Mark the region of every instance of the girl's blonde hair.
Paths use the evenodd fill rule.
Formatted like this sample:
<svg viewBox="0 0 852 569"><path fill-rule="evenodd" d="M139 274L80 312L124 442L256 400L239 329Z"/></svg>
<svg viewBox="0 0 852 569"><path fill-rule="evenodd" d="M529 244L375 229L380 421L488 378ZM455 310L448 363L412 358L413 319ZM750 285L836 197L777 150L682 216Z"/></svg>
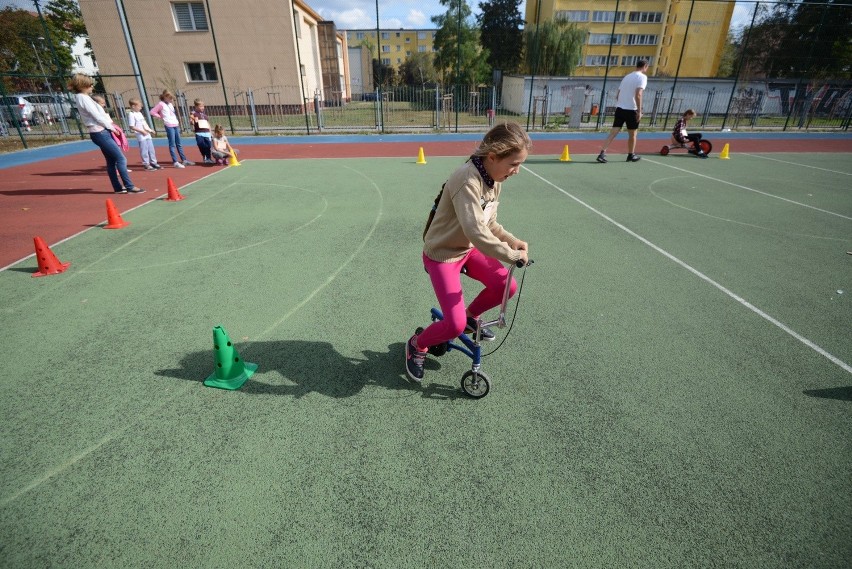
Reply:
<svg viewBox="0 0 852 569"><path fill-rule="evenodd" d="M167 89L161 93L160 97L159 97L161 101L165 101L167 97L173 99L174 97L172 93Z"/></svg>
<svg viewBox="0 0 852 569"><path fill-rule="evenodd" d="M213 130L214 134L220 134L218 133L224 134L224 126L220 124L215 124Z"/></svg>
<svg viewBox="0 0 852 569"><path fill-rule="evenodd" d="M137 98L130 98L128 101L128 105L132 107L132 106L136 105L140 105L141 107L141 100Z"/></svg>
<svg viewBox="0 0 852 569"><path fill-rule="evenodd" d="M88 88L94 86L94 80L89 76L78 72L77 74L73 75L68 84L68 89L76 93L81 93Z"/></svg>
<svg viewBox="0 0 852 569"><path fill-rule="evenodd" d="M683 117L688 115L692 117L698 116L695 110L691 109L687 109L684 113Z"/></svg>
<svg viewBox="0 0 852 569"><path fill-rule="evenodd" d="M493 152L500 159L522 150L530 151L532 147L532 142L525 130L518 123L506 121L491 128L485 135L479 146L474 153L474 156L485 157Z"/></svg>

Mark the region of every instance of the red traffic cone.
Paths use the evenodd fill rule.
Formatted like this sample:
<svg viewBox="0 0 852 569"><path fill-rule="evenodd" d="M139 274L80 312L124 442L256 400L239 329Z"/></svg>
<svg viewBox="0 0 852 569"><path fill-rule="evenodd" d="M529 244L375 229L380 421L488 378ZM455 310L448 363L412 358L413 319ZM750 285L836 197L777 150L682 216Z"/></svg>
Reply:
<svg viewBox="0 0 852 569"><path fill-rule="evenodd" d="M182 195L171 178L168 178L167 183L167 187L168 195L165 201L179 201L185 199L185 196Z"/></svg>
<svg viewBox="0 0 852 569"><path fill-rule="evenodd" d="M38 263L38 271L31 276L38 277L62 273L70 266L71 262L62 263L49 248L41 237L35 237L34 241L36 256Z"/></svg>
<svg viewBox="0 0 852 569"><path fill-rule="evenodd" d="M106 229L119 229L128 226L130 223L123 220L120 214L111 199L106 199L107 215L107 222Z"/></svg>

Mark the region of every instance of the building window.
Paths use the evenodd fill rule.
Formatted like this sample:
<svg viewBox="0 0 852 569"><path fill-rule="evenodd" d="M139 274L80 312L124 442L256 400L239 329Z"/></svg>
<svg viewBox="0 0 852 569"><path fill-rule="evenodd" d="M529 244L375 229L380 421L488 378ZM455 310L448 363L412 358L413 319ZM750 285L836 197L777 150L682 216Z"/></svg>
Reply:
<svg viewBox="0 0 852 569"><path fill-rule="evenodd" d="M388 58L384 58L381 60L383 65L389 65L391 64L391 60Z"/></svg>
<svg viewBox="0 0 852 569"><path fill-rule="evenodd" d="M579 10L559 10L555 12L555 18L565 20L571 22L585 22L589 21L589 11Z"/></svg>
<svg viewBox="0 0 852 569"><path fill-rule="evenodd" d="M427 39L427 32L418 32L417 35L417 39L419 40L423 40Z"/></svg>
<svg viewBox="0 0 852 569"><path fill-rule="evenodd" d="M75 58L76 64L78 67L82 67L83 65L83 61L81 56L80 55L76 55Z"/></svg>
<svg viewBox="0 0 852 569"><path fill-rule="evenodd" d="M646 23L657 23L662 22L662 12L630 12L629 22Z"/></svg>
<svg viewBox="0 0 852 569"><path fill-rule="evenodd" d="M627 45L656 45L658 42L658 36L649 34L629 34L627 37Z"/></svg>
<svg viewBox="0 0 852 569"><path fill-rule="evenodd" d="M399 58L397 58L396 63L399 64L401 63L401 59Z"/></svg>
<svg viewBox="0 0 852 569"><path fill-rule="evenodd" d="M356 39L359 40L363 40L365 37L365 33L363 32L356 32Z"/></svg>
<svg viewBox="0 0 852 569"><path fill-rule="evenodd" d="M401 51L401 45L397 45L396 47L396 51Z"/></svg>
<svg viewBox="0 0 852 569"><path fill-rule="evenodd" d="M218 73L217 75L215 64L211 62L202 62L200 63L186 63L186 67L188 79L189 82L211 82L218 81Z"/></svg>
<svg viewBox="0 0 852 569"><path fill-rule="evenodd" d="M390 39L390 32L381 32L381 38L384 39Z"/></svg>
<svg viewBox="0 0 852 569"><path fill-rule="evenodd" d="M401 36L400 32L396 32L396 37L398 38L402 37Z"/></svg>
<svg viewBox="0 0 852 569"><path fill-rule="evenodd" d="M589 45L621 45L621 34L617 34L613 35L609 34L593 34L595 33L589 35Z"/></svg>
<svg viewBox="0 0 852 569"><path fill-rule="evenodd" d="M636 55L631 56L622 56L621 61L621 66L635 67L639 60L644 60L648 62L649 67L653 65L653 57L648 56Z"/></svg>
<svg viewBox="0 0 852 569"><path fill-rule="evenodd" d="M387 45L382 45L382 52L385 53L389 53L391 50L391 46Z"/></svg>
<svg viewBox="0 0 852 569"><path fill-rule="evenodd" d="M607 66L607 55L590 55L586 56L585 63L586 66ZM618 56L610 56L610 66L618 65Z"/></svg>
<svg viewBox="0 0 852 569"><path fill-rule="evenodd" d="M617 13L613 11L594 11L592 21L595 22L625 22L625 12L621 11Z"/></svg>
<svg viewBox="0 0 852 569"><path fill-rule="evenodd" d="M405 42L405 43L409 43L411 42L411 38L407 36L406 35Z"/></svg>
<svg viewBox="0 0 852 569"><path fill-rule="evenodd" d="M295 33L297 38L302 38L301 22L301 18L299 12L294 10L293 15L294 21L294 25Z"/></svg>
<svg viewBox="0 0 852 569"><path fill-rule="evenodd" d="M423 53L427 51L427 46L420 45L419 47L418 45L418 53Z"/></svg>
<svg viewBox="0 0 852 569"><path fill-rule="evenodd" d="M411 51L406 51L406 57L410 57L411 55Z"/></svg>
<svg viewBox="0 0 852 569"><path fill-rule="evenodd" d="M176 2L172 4L176 27L177 31L208 31L208 26L203 2Z"/></svg>

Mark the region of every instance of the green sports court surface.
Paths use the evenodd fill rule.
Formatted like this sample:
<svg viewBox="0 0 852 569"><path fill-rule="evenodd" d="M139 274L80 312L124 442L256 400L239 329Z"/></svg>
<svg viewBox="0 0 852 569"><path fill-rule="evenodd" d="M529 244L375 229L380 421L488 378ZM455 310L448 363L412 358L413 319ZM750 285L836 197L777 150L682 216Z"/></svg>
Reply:
<svg viewBox="0 0 852 569"><path fill-rule="evenodd" d="M849 567L852 563L852 242L852 162L848 154L738 154L729 160L647 156L638 164L531 156L520 175L504 183L499 221L529 244L535 264L528 268L514 326L506 343L483 361L493 383L488 397L472 401L458 387L471 361L457 352L428 360L422 386L405 381L403 344L417 326L427 325L434 297L420 261L422 226L439 186L462 159L430 156L425 166L408 159L247 160L183 188L184 201L155 200L122 215L130 226L112 231L96 227L51 248L59 260L73 263L63 274L33 279L33 257L0 272L2 460L0 483L0 567L486 567ZM214 370L212 328L223 325L243 359L260 367L242 389L228 392L201 385Z"/></svg>

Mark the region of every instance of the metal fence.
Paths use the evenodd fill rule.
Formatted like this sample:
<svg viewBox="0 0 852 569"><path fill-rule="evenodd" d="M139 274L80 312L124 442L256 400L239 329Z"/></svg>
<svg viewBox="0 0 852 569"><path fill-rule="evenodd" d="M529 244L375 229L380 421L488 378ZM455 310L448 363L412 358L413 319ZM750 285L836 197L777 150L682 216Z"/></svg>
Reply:
<svg viewBox="0 0 852 569"><path fill-rule="evenodd" d="M608 129L621 76L633 69L607 55L607 66L601 76L541 77L534 74L503 76L499 85L379 86L345 99L339 90L321 90L306 95L298 78L275 77L271 71L268 85L250 85L237 74L227 74L214 82L178 89L168 75L133 73L130 59L123 75L100 75L98 85L125 85L119 89L102 89L110 114L125 127L129 98L140 97L150 108L156 104L161 90L172 88L184 130L190 130L188 115L194 100L205 100L211 124L221 124L232 134L291 134L483 131L496 120L509 117L534 130L560 131ZM831 45L850 45L848 35L852 4L831 1L809 2L754 1L737 3L748 8L748 25L731 30L722 63L722 77L681 77L681 67L698 54L709 58L700 21L692 17L695 6L709 5L709 0L687 0L690 9L680 44L666 46L669 69L676 60L676 73L650 75L643 103L645 118L643 128L667 130L688 107L697 111L701 129L848 130L852 116L852 89L849 61L838 62ZM64 86L70 76L44 73L35 74L0 73L0 136L18 136L25 145L34 138L81 138L85 132ZM622 27L629 25L615 17L610 44L623 40ZM216 12L210 12L210 25L222 34L227 22L215 21ZM263 66L262 55L248 65ZM722 0L713 3L717 9L730 3ZM127 20L129 29L142 23ZM141 98L138 85L146 86ZM619 3L629 7L631 0Z"/></svg>

